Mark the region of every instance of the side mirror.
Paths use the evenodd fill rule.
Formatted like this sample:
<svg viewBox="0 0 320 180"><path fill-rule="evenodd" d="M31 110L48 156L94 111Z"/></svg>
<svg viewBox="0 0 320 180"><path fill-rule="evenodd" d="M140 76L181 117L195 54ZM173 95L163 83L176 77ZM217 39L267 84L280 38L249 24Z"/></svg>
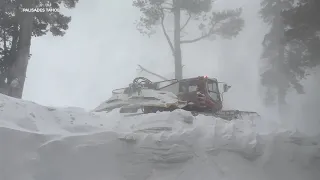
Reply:
<svg viewBox="0 0 320 180"><path fill-rule="evenodd" d="M227 92L231 87L232 86L226 85L228 84L223 84L223 92Z"/></svg>

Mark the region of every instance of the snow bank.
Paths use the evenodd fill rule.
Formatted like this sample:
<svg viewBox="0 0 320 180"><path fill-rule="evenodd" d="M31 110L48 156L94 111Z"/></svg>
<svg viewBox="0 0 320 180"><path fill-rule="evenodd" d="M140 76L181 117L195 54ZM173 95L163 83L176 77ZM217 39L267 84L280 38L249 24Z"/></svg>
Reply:
<svg viewBox="0 0 320 180"><path fill-rule="evenodd" d="M114 111L107 113L90 113L78 108L64 108L60 109L41 106L34 103L14 99L0 94L0 180L121 180L198 180L202 179L233 180L319 180L320 174L320 155L319 138L307 137L296 132L283 131L265 134L261 134L245 120L229 122L210 117L202 116L193 117L189 112L184 111L164 112L132 117L125 117Z"/></svg>

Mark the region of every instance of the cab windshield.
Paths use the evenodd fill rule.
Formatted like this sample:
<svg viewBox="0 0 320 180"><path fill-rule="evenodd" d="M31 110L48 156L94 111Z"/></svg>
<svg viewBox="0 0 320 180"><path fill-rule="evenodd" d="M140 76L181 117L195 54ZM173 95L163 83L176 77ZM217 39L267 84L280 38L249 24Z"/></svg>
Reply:
<svg viewBox="0 0 320 180"><path fill-rule="evenodd" d="M216 81L208 80L207 84L208 90L208 92L211 98L215 101L220 101L220 95L218 87L218 83Z"/></svg>

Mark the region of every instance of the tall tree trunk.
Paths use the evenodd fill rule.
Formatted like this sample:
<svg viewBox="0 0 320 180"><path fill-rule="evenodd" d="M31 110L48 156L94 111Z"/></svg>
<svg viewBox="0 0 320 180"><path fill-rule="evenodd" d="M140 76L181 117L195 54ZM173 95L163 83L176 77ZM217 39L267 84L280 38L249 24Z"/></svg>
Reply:
<svg viewBox="0 0 320 180"><path fill-rule="evenodd" d="M174 15L174 47L175 53L174 51L175 67L175 78L179 80L180 80L183 78L182 65L182 60L180 42L180 18L181 14L180 9L181 5L180 0L175 0L174 3L173 7Z"/></svg>
<svg viewBox="0 0 320 180"><path fill-rule="evenodd" d="M4 27L1 34L3 36L1 37L3 42L3 53L4 51L3 59L2 66L0 70L0 89L1 89L0 93L3 93L5 88L6 88L6 84L5 82L6 78L5 73L6 68L5 59L6 59L8 55L7 52L8 54L7 50L8 52L7 45L6 30Z"/></svg>
<svg viewBox="0 0 320 180"><path fill-rule="evenodd" d="M276 71L278 74L278 85L277 90L278 88L278 95L277 93L278 99L278 110L280 114L281 114L285 113L286 105L286 96L288 87L288 81L285 74L284 70L285 62L285 35L285 28L282 16L281 15L282 10L282 6L278 6L278 11L274 21L276 27L277 33L278 47L278 58L276 66ZM282 3L279 0L278 3Z"/></svg>
<svg viewBox="0 0 320 180"><path fill-rule="evenodd" d="M19 34L18 23L17 21L14 25L14 31L13 31L11 47L9 52L9 56L7 60L6 59L7 66L8 64L8 69L6 73L7 83L7 90L9 93L10 89L10 84L14 78L12 76L11 72L11 68L13 65L16 59L17 55L18 46L19 38Z"/></svg>
<svg viewBox="0 0 320 180"><path fill-rule="evenodd" d="M22 98L23 89L26 76L27 67L30 53L31 38L32 34L33 24L34 13L32 12L19 12L19 15L18 13L20 27L19 42L17 54L16 59L13 64L11 68L11 77L13 77L13 80L11 82L10 92L10 96L18 98ZM33 8L35 3L35 0L20 0L22 7L27 8Z"/></svg>

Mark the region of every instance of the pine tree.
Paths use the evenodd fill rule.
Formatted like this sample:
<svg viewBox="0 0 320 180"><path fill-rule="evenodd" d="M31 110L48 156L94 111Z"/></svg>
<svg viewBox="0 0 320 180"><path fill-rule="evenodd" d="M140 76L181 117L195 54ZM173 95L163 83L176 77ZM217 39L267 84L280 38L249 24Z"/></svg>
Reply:
<svg viewBox="0 0 320 180"><path fill-rule="evenodd" d="M302 66L310 68L320 65L320 50L319 52L320 46L320 19L317 17L320 17L320 1L314 0L299 0L296 6L283 12L282 15L284 19L286 24L286 25L291 28L287 30L285 35L286 37L286 41L289 42L295 41L298 45L297 47L306 54L299 60L297 59L297 66Z"/></svg>
<svg viewBox="0 0 320 180"><path fill-rule="evenodd" d="M28 12L21 12L21 7L30 8L42 7L50 2L52 8L59 8L63 5L67 8L73 8L78 1L79 0L7 0L0 7L0 27L2 30L0 38L1 43L0 46L0 89L6 89L5 93L21 99L23 90L27 66L31 55L30 54L31 38L32 36L36 37L44 35L50 32L55 36L63 36L68 28L68 24L71 20L71 17L65 16L59 12L36 12L32 13ZM13 80L19 84L15 91L8 90Z"/></svg>
<svg viewBox="0 0 320 180"><path fill-rule="evenodd" d="M265 66L261 74L261 83L267 88L266 97L266 101L267 105L274 104L276 99L280 111L284 108L286 103L285 99L288 91L290 88L294 88L299 94L304 93L302 85L298 82L306 76L306 72L302 67L302 63L299 59L304 56L304 52L299 43L295 41L287 41L286 37L287 27L284 19L282 15L283 11L293 8L294 1L292 0L283 1L279 0L263 0L261 3L261 7L260 14L265 23L270 24L270 31L265 35L263 43L264 50L261 57Z"/></svg>
<svg viewBox="0 0 320 180"><path fill-rule="evenodd" d="M237 36L244 26L244 20L240 17L242 10L240 9L220 11L221 12L212 11L212 7L213 3L212 0L133 0L133 6L139 8L142 13L142 15L137 23L137 29L143 34L150 36L155 32L155 26L160 25L174 57L175 67L175 79L182 79L183 75L182 71L182 67L181 44L184 44L197 42L203 39L211 37L215 35L219 35L225 38L231 38ZM185 40L181 32L185 32L191 20L195 24L197 24L200 32L200 36L190 40ZM174 26L173 41L171 40L164 23L166 18L171 16L175 25ZM184 19L186 19L184 23L180 23Z"/></svg>

